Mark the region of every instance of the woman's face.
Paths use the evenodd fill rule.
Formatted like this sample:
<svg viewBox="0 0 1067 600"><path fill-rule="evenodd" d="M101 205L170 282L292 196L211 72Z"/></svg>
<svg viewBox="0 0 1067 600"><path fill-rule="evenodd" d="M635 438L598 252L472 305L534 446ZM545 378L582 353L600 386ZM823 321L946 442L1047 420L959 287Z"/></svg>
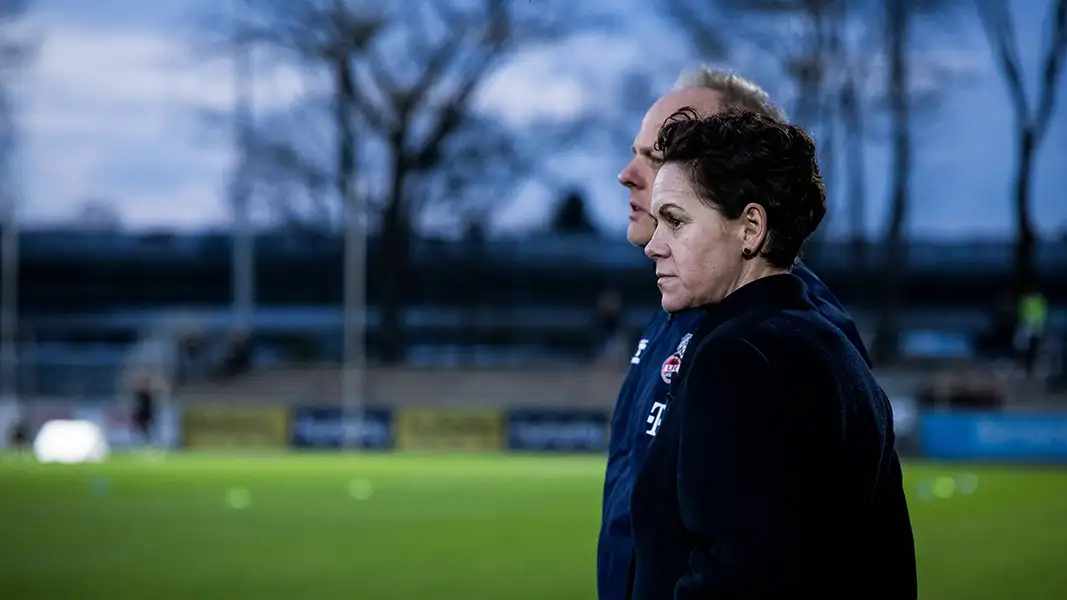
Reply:
<svg viewBox="0 0 1067 600"><path fill-rule="evenodd" d="M647 255L654 260L663 309L672 312L717 303L738 287L747 268L741 251L753 244L751 221L746 215L748 208L737 220L729 220L718 211L705 205L692 189L682 169L677 164L666 164L659 171L652 191L651 214L656 220L655 232L645 250Z"/></svg>

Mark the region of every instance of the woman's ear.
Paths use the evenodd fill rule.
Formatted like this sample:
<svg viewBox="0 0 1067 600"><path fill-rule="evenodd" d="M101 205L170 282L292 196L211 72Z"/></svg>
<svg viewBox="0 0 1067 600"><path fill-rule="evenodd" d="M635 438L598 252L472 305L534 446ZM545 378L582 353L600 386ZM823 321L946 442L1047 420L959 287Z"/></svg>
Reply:
<svg viewBox="0 0 1067 600"><path fill-rule="evenodd" d="M756 203L749 203L743 210L740 216L742 227L742 246L745 251L745 256L750 257L758 256L768 237L768 226L766 209Z"/></svg>

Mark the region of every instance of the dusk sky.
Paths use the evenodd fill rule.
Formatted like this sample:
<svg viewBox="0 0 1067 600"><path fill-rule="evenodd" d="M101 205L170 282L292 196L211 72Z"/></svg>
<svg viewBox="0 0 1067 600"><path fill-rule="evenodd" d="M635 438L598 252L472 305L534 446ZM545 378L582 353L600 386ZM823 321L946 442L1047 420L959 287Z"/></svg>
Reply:
<svg viewBox="0 0 1067 600"><path fill-rule="evenodd" d="M232 101L231 80L226 62L200 63L191 57L190 21L202 0L93 0L35 0L24 28L39 39L40 50L20 89L22 217L29 225L71 221L87 198L101 198L116 205L126 226L141 228L191 228L225 223L227 217L224 195L233 154L224 132L212 131L202 119L206 111L226 112ZM911 227L915 235L945 237L1004 235L1011 232L1010 185L1014 170L1012 111L986 42L971 12L964 10L943 49L935 46L930 55L965 75L935 118L923 123L916 133L918 148ZM534 118L568 117L613 99L619 79L627 69L655 69L665 87L690 60L679 36L648 9L654 3L603 1L605 8L627 15L622 30L581 36L548 49L534 49L503 66L484 86L479 105L518 126ZM627 219L626 191L615 182L630 149L579 146L550 165L559 178L587 189L595 217L605 231L622 233ZM1067 231L1067 77L1061 79L1059 110L1041 152L1034 189L1034 211L1039 228L1046 234ZM1028 81L1034 83L1048 0L1012 0ZM260 68L256 99L263 110L285 107L301 96L302 77L290 68ZM554 199L534 186L520 193L498 217L501 228L514 229L543 223ZM869 142L869 230L879 230L884 220L888 164L882 139ZM831 207L831 228L848 218ZM760 80L773 94L782 82ZM559 0L534 0L548 5Z"/></svg>

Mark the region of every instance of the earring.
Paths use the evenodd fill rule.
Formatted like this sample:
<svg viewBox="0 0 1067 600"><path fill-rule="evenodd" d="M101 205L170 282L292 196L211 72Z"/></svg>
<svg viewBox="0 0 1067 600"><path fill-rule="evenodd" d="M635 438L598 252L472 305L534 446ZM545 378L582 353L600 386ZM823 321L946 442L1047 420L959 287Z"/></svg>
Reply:
<svg viewBox="0 0 1067 600"><path fill-rule="evenodd" d="M747 258L751 258L753 256L753 252L752 249L748 248L744 248L742 252L743 257Z"/></svg>

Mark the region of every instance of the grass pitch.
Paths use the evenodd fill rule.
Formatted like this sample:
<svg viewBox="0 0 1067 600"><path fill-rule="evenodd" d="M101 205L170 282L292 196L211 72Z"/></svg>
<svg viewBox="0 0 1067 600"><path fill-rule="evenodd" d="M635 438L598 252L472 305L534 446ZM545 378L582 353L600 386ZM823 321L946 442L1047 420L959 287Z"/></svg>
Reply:
<svg viewBox="0 0 1067 600"><path fill-rule="evenodd" d="M7 600L181 600L234 599L249 600L340 599L589 600L595 598L595 552L603 469L602 458L521 456L315 455L239 456L179 454L156 460L138 456L119 457L101 465L38 465L24 458L0 457L0 598ZM906 471L919 558L921 598L934 600L1067 599L1067 470L991 468L910 464Z"/></svg>

